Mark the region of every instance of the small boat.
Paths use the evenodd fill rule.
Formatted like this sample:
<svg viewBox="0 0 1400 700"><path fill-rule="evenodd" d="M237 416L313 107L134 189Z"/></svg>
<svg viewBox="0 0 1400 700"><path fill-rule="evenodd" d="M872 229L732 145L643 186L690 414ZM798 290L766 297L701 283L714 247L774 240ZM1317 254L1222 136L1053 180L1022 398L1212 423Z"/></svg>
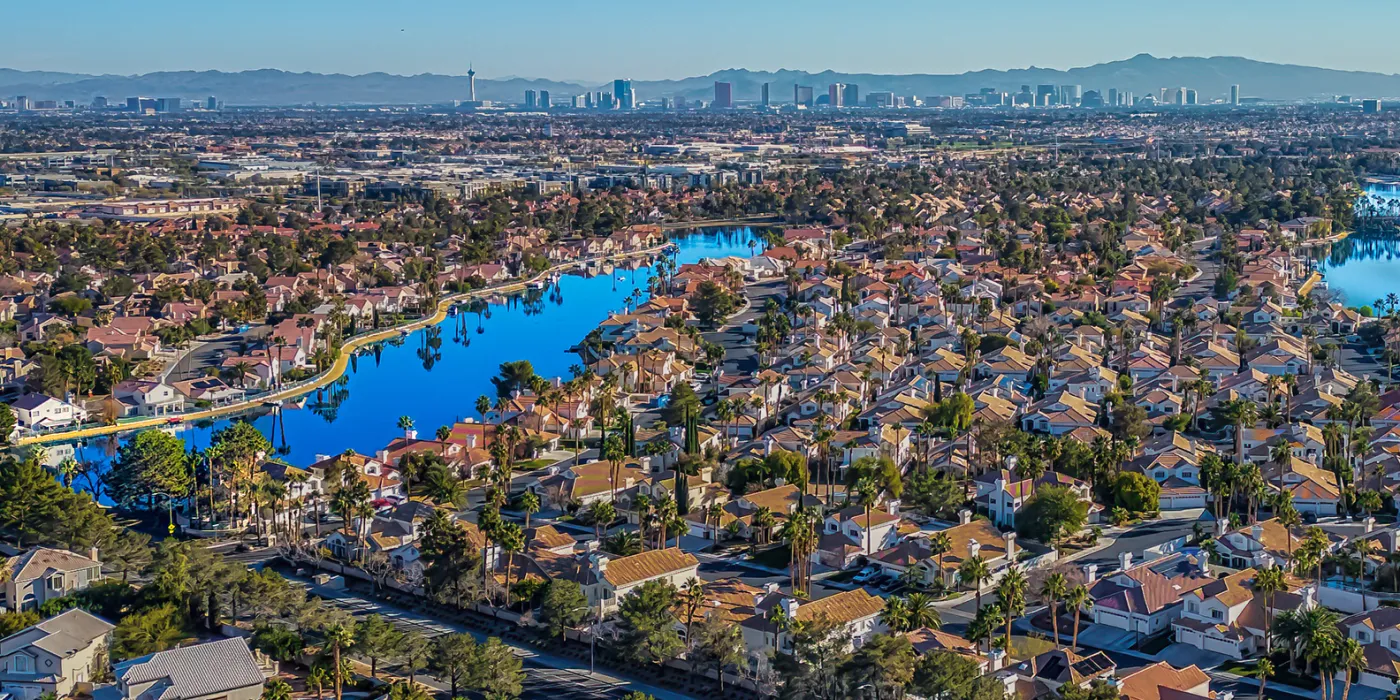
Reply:
<svg viewBox="0 0 1400 700"><path fill-rule="evenodd" d="M620 275L620 274L616 276L616 279L621 280L625 280L628 278L624 275Z"/></svg>

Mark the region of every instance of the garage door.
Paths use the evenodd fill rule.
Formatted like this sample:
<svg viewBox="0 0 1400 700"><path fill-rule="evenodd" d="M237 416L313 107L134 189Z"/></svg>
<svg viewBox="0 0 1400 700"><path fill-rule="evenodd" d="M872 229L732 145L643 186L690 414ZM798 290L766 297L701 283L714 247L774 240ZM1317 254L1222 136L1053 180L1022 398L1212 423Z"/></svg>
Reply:
<svg viewBox="0 0 1400 700"><path fill-rule="evenodd" d="M15 700L35 700L43 694L42 687L35 685L13 684L5 683L3 689L7 692L11 693L15 698Z"/></svg>

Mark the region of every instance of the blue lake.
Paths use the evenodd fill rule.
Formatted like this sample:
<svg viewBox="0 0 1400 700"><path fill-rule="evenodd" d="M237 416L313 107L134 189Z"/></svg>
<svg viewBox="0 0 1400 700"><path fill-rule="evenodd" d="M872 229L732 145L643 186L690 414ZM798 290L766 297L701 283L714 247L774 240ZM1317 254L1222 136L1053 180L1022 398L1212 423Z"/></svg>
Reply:
<svg viewBox="0 0 1400 700"><path fill-rule="evenodd" d="M276 426L270 413L248 418L279 446L285 444L282 457L295 466L310 464L318 454L335 454L350 448L370 455L403 432L395 425L400 415L412 416L421 435L431 436L438 427L477 415L473 404L482 393L495 397L492 378L502 362L529 359L539 375L569 377L569 368L581 360L570 350L611 313L622 310L629 295L640 289L643 298L652 267L642 266L593 277L566 275L548 290L535 290L491 304L485 318L466 311L437 325L439 345L435 350L427 346L431 337L426 328L354 359L346 375L332 386L308 395L304 408L285 408ZM763 249L748 247L755 234L748 228L706 229L673 238L678 249L672 257L677 264L695 263L706 257L747 256ZM59 444L48 446L50 463L76 448L78 459L100 464L108 461L118 443L108 436L74 446ZM229 424L227 420L182 427L176 434L192 446L206 448L213 432Z"/></svg>
<svg viewBox="0 0 1400 700"><path fill-rule="evenodd" d="M1315 249L1318 268L1324 275L1328 288L1348 306L1367 306L1391 293L1400 294L1400 238L1392 234L1363 233L1354 234L1328 248ZM1400 210L1400 187L1367 187L1365 206L1375 207L1381 213L1389 215ZM1358 202L1358 215L1362 214L1363 204Z"/></svg>

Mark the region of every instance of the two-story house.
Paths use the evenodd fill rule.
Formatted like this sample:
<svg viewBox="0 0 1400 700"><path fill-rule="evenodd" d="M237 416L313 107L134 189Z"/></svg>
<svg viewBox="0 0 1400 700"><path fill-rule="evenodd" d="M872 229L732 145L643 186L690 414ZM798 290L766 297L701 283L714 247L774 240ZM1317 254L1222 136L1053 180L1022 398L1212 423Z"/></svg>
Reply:
<svg viewBox="0 0 1400 700"><path fill-rule="evenodd" d="M591 607L604 616L616 609L622 599L644 584L653 581L660 581L679 588L697 576L699 561L692 555L677 548L644 551L630 556L613 558L599 551L589 555L587 565L571 572L580 584Z"/></svg>
<svg viewBox="0 0 1400 700"><path fill-rule="evenodd" d="M766 667L772 651L792 654L793 623L808 622L824 618L839 626L849 642L849 648L858 648L873 636L887 631L887 626L879 619L885 600L871 594L862 587L813 601L801 601L778 592L755 596L754 614L739 624L747 650L750 669L756 670Z"/></svg>
<svg viewBox="0 0 1400 700"><path fill-rule="evenodd" d="M827 515L823 523L823 530L815 550L811 555L812 562L839 569L851 566L858 557L869 556L891 545L897 537L897 526L899 522L898 501L889 501L884 510L872 508L867 516L865 507L851 506Z"/></svg>
<svg viewBox="0 0 1400 700"><path fill-rule="evenodd" d="M1183 606L1180 616L1172 622L1176 642L1242 660L1263 648L1266 611L1264 596L1257 594L1252 585L1258 571L1253 568L1247 568L1182 595ZM1272 611L1311 608L1315 604L1315 590L1312 584L1291 580L1287 591L1274 594L1270 606Z"/></svg>
<svg viewBox="0 0 1400 700"><path fill-rule="evenodd" d="M113 667L115 686L124 700L259 700L267 678L276 673L275 664L253 653L243 638L236 637L207 643L171 649L117 663Z"/></svg>
<svg viewBox="0 0 1400 700"><path fill-rule="evenodd" d="M95 549L85 556L63 550L39 547L7 559L0 569L10 572L9 579L0 585L0 609L17 610L34 610L48 600L57 599L86 588L101 578L101 564Z"/></svg>
<svg viewBox="0 0 1400 700"><path fill-rule="evenodd" d="M10 695L16 700L35 700L47 694L62 698L81 692L90 694L92 682L99 677L106 663L106 656L113 625L76 607L0 640L0 696Z"/></svg>
<svg viewBox="0 0 1400 700"><path fill-rule="evenodd" d="M1091 610L1094 623L1141 634L1144 638L1164 631L1179 614L1182 606L1181 596L1215 581L1209 574L1208 558L1201 555L1176 554L1153 561L1133 566L1131 552L1120 555L1120 571L1097 581L1092 578L1097 572L1093 564L1086 567L1086 577L1090 582Z"/></svg>
<svg viewBox="0 0 1400 700"><path fill-rule="evenodd" d="M37 393L33 393L19 398L9 406L15 415L17 427L22 430L37 431L64 427L85 422L87 415L86 411L76 405L60 399Z"/></svg>

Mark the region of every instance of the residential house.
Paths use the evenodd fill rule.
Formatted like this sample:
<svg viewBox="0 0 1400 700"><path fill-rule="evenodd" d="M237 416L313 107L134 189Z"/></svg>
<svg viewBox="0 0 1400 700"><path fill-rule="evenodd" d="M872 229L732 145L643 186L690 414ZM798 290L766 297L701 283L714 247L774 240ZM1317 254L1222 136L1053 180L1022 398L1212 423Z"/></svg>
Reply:
<svg viewBox="0 0 1400 700"><path fill-rule="evenodd" d="M81 609L73 608L0 640L0 697L10 696L17 700L36 700L46 694L64 698L80 693L91 694L93 681L98 680L105 666L113 625Z"/></svg>
<svg viewBox="0 0 1400 700"><path fill-rule="evenodd" d="M0 609L15 610L34 610L47 601L61 598L88 587L102 578L101 565L95 548L86 556L59 549L37 547L26 552L8 558L0 569L9 572L9 577L0 587Z"/></svg>
<svg viewBox="0 0 1400 700"><path fill-rule="evenodd" d="M259 700L266 680L276 672L273 664L251 651L243 638L236 637L212 642L171 649L117 663L113 667L115 685L123 700Z"/></svg>

